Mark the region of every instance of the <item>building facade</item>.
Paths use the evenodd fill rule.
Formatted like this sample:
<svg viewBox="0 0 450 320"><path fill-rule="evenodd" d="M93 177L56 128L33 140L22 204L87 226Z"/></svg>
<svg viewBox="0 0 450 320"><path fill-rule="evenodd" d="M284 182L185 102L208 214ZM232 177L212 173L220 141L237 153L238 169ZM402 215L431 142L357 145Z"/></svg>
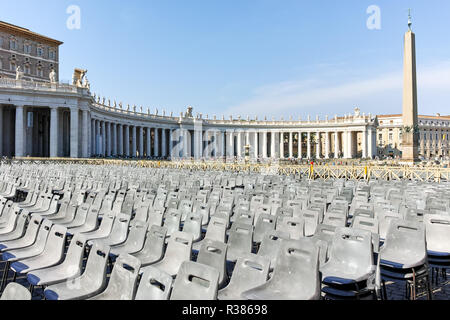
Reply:
<svg viewBox="0 0 450 320"><path fill-rule="evenodd" d="M49 76L52 68L58 76L59 72L59 46L64 43L36 33L24 28L0 21L0 78L11 78L15 79L17 75L16 71L19 66L20 76L25 80L41 82L49 82Z"/></svg>
<svg viewBox="0 0 450 320"><path fill-rule="evenodd" d="M438 114L434 116L419 115L419 146L418 150L420 156L426 159L441 158L447 158L449 154L450 116L443 116ZM402 153L402 141L403 123L401 114L395 115L379 115L378 118L379 125L377 129L377 141L378 155L383 156L400 157Z"/></svg>

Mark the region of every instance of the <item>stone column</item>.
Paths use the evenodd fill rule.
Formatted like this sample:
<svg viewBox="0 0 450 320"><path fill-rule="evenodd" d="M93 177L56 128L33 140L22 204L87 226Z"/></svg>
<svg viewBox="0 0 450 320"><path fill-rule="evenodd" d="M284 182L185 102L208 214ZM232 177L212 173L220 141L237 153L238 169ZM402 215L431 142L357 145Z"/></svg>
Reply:
<svg viewBox="0 0 450 320"><path fill-rule="evenodd" d="M330 150L330 134L329 132L325 132L325 159L329 159L331 157L329 156Z"/></svg>
<svg viewBox="0 0 450 320"><path fill-rule="evenodd" d="M25 139L25 124L24 126L25 117L24 113L25 113L24 107L23 105L20 105L16 106L16 117L15 138L15 157L24 157Z"/></svg>
<svg viewBox="0 0 450 320"><path fill-rule="evenodd" d="M311 153L311 132L307 132L307 158L310 159L312 158Z"/></svg>
<svg viewBox="0 0 450 320"><path fill-rule="evenodd" d="M88 158L91 158L92 154L92 143L91 145L92 139L91 140L92 135L92 129L91 116L91 112L88 111Z"/></svg>
<svg viewBox="0 0 450 320"><path fill-rule="evenodd" d="M190 144L188 140L190 139L189 131L186 129L182 129L183 135L183 156L184 158L188 158L190 156L190 152L189 147Z"/></svg>
<svg viewBox="0 0 450 320"><path fill-rule="evenodd" d="M226 147L226 138L225 133L224 131L220 131L221 139L221 157L222 157L226 156L225 151L226 153L225 145Z"/></svg>
<svg viewBox="0 0 450 320"><path fill-rule="evenodd" d="M147 127L146 130L146 155L148 158L152 157L151 146L151 128Z"/></svg>
<svg viewBox="0 0 450 320"><path fill-rule="evenodd" d="M367 137L367 128L364 128L363 132L362 130L362 158L368 158Z"/></svg>
<svg viewBox="0 0 450 320"><path fill-rule="evenodd" d="M131 154L133 158L136 158L137 156L137 137L136 126L133 126L132 129L132 147Z"/></svg>
<svg viewBox="0 0 450 320"><path fill-rule="evenodd" d="M106 157L107 152L106 147L106 143L107 139L106 134L106 122L104 121L101 122L102 128L102 156L105 157Z"/></svg>
<svg viewBox="0 0 450 320"><path fill-rule="evenodd" d="M82 128L83 126L82 133L82 157L84 158L88 158L88 114L88 110L82 110Z"/></svg>
<svg viewBox="0 0 450 320"><path fill-rule="evenodd" d="M96 131L95 120L91 118L91 156L94 155L96 155L96 147L95 143L96 139Z"/></svg>
<svg viewBox="0 0 450 320"><path fill-rule="evenodd" d="M169 129L169 154L172 159L172 155L173 157L172 153L173 151L174 131L173 129Z"/></svg>
<svg viewBox="0 0 450 320"><path fill-rule="evenodd" d="M334 142L335 146L334 151L335 149L335 158L338 159L339 157L340 150L339 145L339 133L337 130L335 133L335 137Z"/></svg>
<svg viewBox="0 0 450 320"><path fill-rule="evenodd" d="M293 158L293 132L289 132L289 158Z"/></svg>
<svg viewBox="0 0 450 320"><path fill-rule="evenodd" d="M284 159L285 158L284 153L284 132L280 132L280 159Z"/></svg>
<svg viewBox="0 0 450 320"><path fill-rule="evenodd" d="M99 120L95 120L96 132L95 140L96 154L98 156L102 154L103 154L102 148L103 144L100 144L100 134L101 136L100 122Z"/></svg>
<svg viewBox="0 0 450 320"><path fill-rule="evenodd" d="M58 108L56 107L51 107L50 110L50 158L54 158L58 157L58 140L59 138L58 135L59 119Z"/></svg>
<svg viewBox="0 0 450 320"><path fill-rule="evenodd" d="M271 152L270 157L272 158L276 158L276 153L275 155L276 147L276 133L273 131L272 130L270 134L271 140Z"/></svg>
<svg viewBox="0 0 450 320"><path fill-rule="evenodd" d="M106 122L106 132L105 136L106 142L106 157L110 157L111 155L111 127L110 122Z"/></svg>
<svg viewBox="0 0 450 320"><path fill-rule="evenodd" d="M319 159L321 158L321 136L320 132L316 132L316 158Z"/></svg>
<svg viewBox="0 0 450 320"><path fill-rule="evenodd" d="M71 131L70 138L70 157L73 158L78 158L79 156L79 138L78 140L79 134L79 112L78 108L72 108L70 112L70 120L71 118L70 127Z"/></svg>
<svg viewBox="0 0 450 320"><path fill-rule="evenodd" d="M163 158L167 157L167 144L166 129L164 128L162 128L162 156Z"/></svg>
<svg viewBox="0 0 450 320"><path fill-rule="evenodd" d="M352 157L353 159L353 143L352 134L354 134L350 131L348 132L347 133L347 151L348 153L347 158L351 159Z"/></svg>
<svg viewBox="0 0 450 320"><path fill-rule="evenodd" d="M144 129L143 127L139 127L139 157L142 158L144 157Z"/></svg>
<svg viewBox="0 0 450 320"><path fill-rule="evenodd" d="M218 159L219 157L220 152L219 151L219 132L214 129L212 132L213 132L214 140L213 144L214 146L214 159Z"/></svg>
<svg viewBox="0 0 450 320"><path fill-rule="evenodd" d="M227 157L234 157L234 131L227 131L228 140L227 147Z"/></svg>
<svg viewBox="0 0 450 320"><path fill-rule="evenodd" d="M262 144L263 144L262 148L262 152L263 152L262 156L264 159L268 158L267 141L267 131L263 131L262 133L263 135Z"/></svg>
<svg viewBox="0 0 450 320"><path fill-rule="evenodd" d="M111 125L112 129L112 153L113 157L117 157L117 125L116 123L112 123Z"/></svg>
<svg viewBox="0 0 450 320"><path fill-rule="evenodd" d="M259 132L257 131L255 131L254 138L254 154L255 160L259 158Z"/></svg>
<svg viewBox="0 0 450 320"><path fill-rule="evenodd" d="M154 155L155 157L159 157L159 135L158 128L154 128Z"/></svg>
<svg viewBox="0 0 450 320"><path fill-rule="evenodd" d="M120 156L124 156L124 140L123 133L124 135L123 129L124 129L122 124L118 124L118 155Z"/></svg>
<svg viewBox="0 0 450 320"><path fill-rule="evenodd" d="M125 134L124 139L125 139L124 143L125 149L125 156L130 157L130 129L129 125L124 125Z"/></svg>
<svg viewBox="0 0 450 320"><path fill-rule="evenodd" d="M302 138L303 134L302 132L298 132L298 159L302 159L303 157L302 150L303 152L302 147Z"/></svg>
<svg viewBox="0 0 450 320"><path fill-rule="evenodd" d="M242 133L239 129L237 132L237 157L241 158L242 156Z"/></svg>
<svg viewBox="0 0 450 320"><path fill-rule="evenodd" d="M372 158L376 156L377 155L377 151L376 132L371 128L369 128L368 135L368 143L369 141L368 150L368 157ZM423 152L422 154L424 154Z"/></svg>

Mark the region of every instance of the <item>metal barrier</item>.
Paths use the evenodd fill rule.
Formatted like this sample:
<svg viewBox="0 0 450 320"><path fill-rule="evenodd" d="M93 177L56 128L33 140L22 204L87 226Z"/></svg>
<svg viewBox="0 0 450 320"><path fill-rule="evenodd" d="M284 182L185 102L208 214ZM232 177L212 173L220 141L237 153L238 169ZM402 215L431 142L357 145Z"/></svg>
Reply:
<svg viewBox="0 0 450 320"><path fill-rule="evenodd" d="M311 179L322 179L373 180L384 180L399 181L404 180L441 182L442 181L450 181L450 168L438 167L398 166L360 165L338 165L340 164L302 165L280 164L276 162L263 164L230 162L230 163L215 161L193 161L188 160L180 161L135 160L99 159L80 159L58 158L16 158L14 159L1 159L1 165L16 164L72 164L87 165L108 166L110 165L127 167L156 168L185 169L196 171L243 172L249 172L265 174L297 175Z"/></svg>

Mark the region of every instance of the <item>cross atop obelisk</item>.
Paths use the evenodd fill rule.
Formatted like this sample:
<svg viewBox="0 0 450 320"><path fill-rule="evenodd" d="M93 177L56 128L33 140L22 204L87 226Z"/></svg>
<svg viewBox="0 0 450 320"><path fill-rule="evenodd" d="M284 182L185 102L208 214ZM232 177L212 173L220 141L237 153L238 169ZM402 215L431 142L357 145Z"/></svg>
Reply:
<svg viewBox="0 0 450 320"><path fill-rule="evenodd" d="M413 162L418 160L418 118L417 95L416 61L415 40L415 35L411 29L412 24L411 13L409 10L408 24L409 30L405 33L404 40L404 77L403 100L403 122L402 145L402 158L404 161Z"/></svg>

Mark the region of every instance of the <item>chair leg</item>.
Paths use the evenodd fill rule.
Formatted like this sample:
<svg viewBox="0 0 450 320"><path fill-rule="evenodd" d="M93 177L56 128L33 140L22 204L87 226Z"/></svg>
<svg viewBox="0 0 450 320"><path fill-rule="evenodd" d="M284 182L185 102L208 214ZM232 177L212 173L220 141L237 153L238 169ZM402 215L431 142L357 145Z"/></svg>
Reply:
<svg viewBox="0 0 450 320"><path fill-rule="evenodd" d="M433 299L432 285L430 281L429 275L427 275L426 282L427 290L428 300L433 300Z"/></svg>
<svg viewBox="0 0 450 320"><path fill-rule="evenodd" d="M382 280L382 290L384 299L382 300L388 300L386 285L385 280Z"/></svg>
<svg viewBox="0 0 450 320"><path fill-rule="evenodd" d="M5 288L7 283L9 271L10 263L9 261L6 261L5 266L3 273L3 276L1 285L0 289L3 293L3 291Z"/></svg>

